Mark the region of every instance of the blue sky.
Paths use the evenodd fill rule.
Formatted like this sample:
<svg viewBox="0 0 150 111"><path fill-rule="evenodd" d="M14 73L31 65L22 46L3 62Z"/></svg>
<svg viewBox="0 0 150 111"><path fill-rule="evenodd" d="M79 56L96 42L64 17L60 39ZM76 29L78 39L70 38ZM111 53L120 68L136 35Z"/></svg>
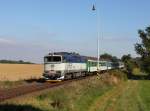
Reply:
<svg viewBox="0 0 150 111"><path fill-rule="evenodd" d="M21 59L34 62L42 62L43 56L49 52L53 51L71 51L78 52L83 55L96 56L97 52L96 43L97 37L97 33L99 30L100 38L100 54L106 52L116 56L120 57L124 54L132 53L132 56L136 56L134 49L134 44L140 41L138 37L137 30L142 29L150 25L150 16L149 12L150 8L150 0L86 0L0 0L0 52L0 59L13 59L17 60ZM93 2L96 6L98 13L99 28L97 28L97 19L96 12L92 12L91 9Z"/></svg>

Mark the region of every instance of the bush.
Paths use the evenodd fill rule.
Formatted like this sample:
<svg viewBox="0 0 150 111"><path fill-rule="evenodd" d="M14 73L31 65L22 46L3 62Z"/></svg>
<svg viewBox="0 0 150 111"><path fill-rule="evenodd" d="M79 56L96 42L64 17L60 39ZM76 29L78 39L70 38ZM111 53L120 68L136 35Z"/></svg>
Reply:
<svg viewBox="0 0 150 111"><path fill-rule="evenodd" d="M127 74L122 71L118 69L119 70L112 70L108 73L111 73L109 74L114 76L121 80L127 80Z"/></svg>

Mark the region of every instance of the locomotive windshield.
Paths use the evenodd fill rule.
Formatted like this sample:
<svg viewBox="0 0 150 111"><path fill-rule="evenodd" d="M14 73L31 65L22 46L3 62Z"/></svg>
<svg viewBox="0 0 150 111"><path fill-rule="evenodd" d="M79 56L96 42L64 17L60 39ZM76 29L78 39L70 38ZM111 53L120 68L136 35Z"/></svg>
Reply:
<svg viewBox="0 0 150 111"><path fill-rule="evenodd" d="M45 62L61 62L61 56L48 56L44 58Z"/></svg>

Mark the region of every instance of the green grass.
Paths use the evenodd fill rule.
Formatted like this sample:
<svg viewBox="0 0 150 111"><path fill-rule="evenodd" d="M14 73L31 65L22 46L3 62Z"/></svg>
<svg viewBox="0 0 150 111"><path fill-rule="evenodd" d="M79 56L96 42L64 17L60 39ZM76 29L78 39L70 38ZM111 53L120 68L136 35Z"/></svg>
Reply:
<svg viewBox="0 0 150 111"><path fill-rule="evenodd" d="M122 77L114 73L119 73L119 71L116 72L113 72L113 74L109 74L101 75L102 76L99 80L97 77L98 76L93 77L83 80L77 82L73 82L67 85L55 88L52 89L41 93L37 95L29 96L15 99L8 101L5 103L4 104L24 105L30 105L43 111L87 111L95 101L98 98L117 85L116 84L114 81L114 77L115 78L121 79L119 78ZM118 82L120 82L119 80Z"/></svg>
<svg viewBox="0 0 150 111"><path fill-rule="evenodd" d="M36 98L40 104L43 103L48 102L50 106L44 108L44 110L48 110L48 107L52 110L50 111L87 111L90 106L95 99L100 96L106 91L111 89L112 85L108 83L109 84L105 84L100 80L99 80L95 77L91 79L83 80L83 81L79 83L75 83L68 85L70 86L65 86L65 87L54 90L46 94L42 94L36 97Z"/></svg>
<svg viewBox="0 0 150 111"><path fill-rule="evenodd" d="M104 93L112 88L112 86L108 86L104 85L102 86L96 87L98 86L94 87L90 87L92 88L86 90L83 94L83 95L80 96L80 98L78 98L76 102L75 101L76 109L78 109L78 111L87 111L92 104L96 99L97 98L104 94Z"/></svg>
<svg viewBox="0 0 150 111"><path fill-rule="evenodd" d="M137 79L139 80L129 80L125 82L119 86L110 90L103 95L103 96L98 99L97 99L96 103L98 104L96 107L96 104L93 104L94 108L90 108L96 110L89 110L92 111L150 111L150 81L148 80L143 80ZM102 103L100 102L103 101Z"/></svg>
<svg viewBox="0 0 150 111"><path fill-rule="evenodd" d="M111 71L105 75L101 75L101 77L100 78L94 77L76 82L73 82L67 85L58 87L51 90L44 91L36 95L19 98L8 101L5 103L3 103L3 105L7 105L8 104L20 107L20 106L24 108L24 106L31 106L38 111L150 111L150 81L148 80L127 80L127 79L126 75L122 72L118 70L114 70L112 71ZM14 111L18 111L16 110L11 110ZM137 73L139 72L138 70Z"/></svg>
<svg viewBox="0 0 150 111"><path fill-rule="evenodd" d="M140 85L140 89L139 92L141 99L141 100L145 107L144 111L150 111L150 81L148 80L141 80L143 81L139 81Z"/></svg>

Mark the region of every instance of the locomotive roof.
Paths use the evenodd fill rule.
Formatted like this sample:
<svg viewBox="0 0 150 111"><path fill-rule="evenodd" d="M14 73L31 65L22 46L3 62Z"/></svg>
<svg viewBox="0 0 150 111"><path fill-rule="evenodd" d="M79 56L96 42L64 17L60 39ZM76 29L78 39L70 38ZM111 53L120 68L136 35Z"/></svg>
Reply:
<svg viewBox="0 0 150 111"><path fill-rule="evenodd" d="M97 61L97 57L85 56L78 54L80 53L72 52L52 52L54 53L50 53L46 56L51 55L56 55L69 56L76 56L86 59L93 60ZM110 61L108 60L99 58L101 59L98 60L103 61Z"/></svg>
<svg viewBox="0 0 150 111"><path fill-rule="evenodd" d="M72 52L56 52L52 53L49 53L49 55L80 55L78 53Z"/></svg>
<svg viewBox="0 0 150 111"><path fill-rule="evenodd" d="M97 60L97 58L95 57L87 56L83 56L78 53L72 52L53 52L55 53L50 53L47 55L57 55L68 56L66 55L78 56L88 59L93 60Z"/></svg>
<svg viewBox="0 0 150 111"><path fill-rule="evenodd" d="M69 56L69 55L72 56L79 56L79 57L91 60L93 60L97 61L97 57L85 56L78 54L80 53L72 52L53 52L55 53L50 53L47 55L56 55ZM100 61L107 61L105 60L100 58Z"/></svg>

